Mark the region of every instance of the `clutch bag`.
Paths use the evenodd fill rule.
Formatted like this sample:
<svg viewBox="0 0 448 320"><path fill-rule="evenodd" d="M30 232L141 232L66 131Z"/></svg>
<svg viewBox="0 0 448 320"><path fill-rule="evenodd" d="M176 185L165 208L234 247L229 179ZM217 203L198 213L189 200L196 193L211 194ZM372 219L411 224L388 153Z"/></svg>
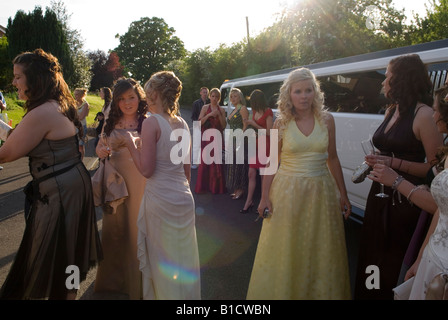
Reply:
<svg viewBox="0 0 448 320"><path fill-rule="evenodd" d="M354 170L352 177L352 182L356 184L359 183L363 182L372 169L366 162L364 162Z"/></svg>

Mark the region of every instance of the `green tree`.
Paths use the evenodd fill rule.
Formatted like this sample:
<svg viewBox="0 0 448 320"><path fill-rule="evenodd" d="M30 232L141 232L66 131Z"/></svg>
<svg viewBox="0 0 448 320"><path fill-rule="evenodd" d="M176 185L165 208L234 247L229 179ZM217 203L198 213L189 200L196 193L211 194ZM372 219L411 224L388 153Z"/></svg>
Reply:
<svg viewBox="0 0 448 320"><path fill-rule="evenodd" d="M186 53L183 42L175 35L175 30L167 25L163 19L155 17L151 18L145 17L138 21L132 22L128 30L124 35L118 36L120 43L114 51L118 54L123 65L133 78L142 82L147 81L153 73L164 69L171 61L184 58Z"/></svg>
<svg viewBox="0 0 448 320"><path fill-rule="evenodd" d="M211 88L220 85L213 82L214 60L213 55L215 54L207 48L203 49L198 49L188 54L183 60L182 67L178 67L179 72L178 76L183 83L183 89L181 99L180 98L182 104L191 105L194 100L198 99L199 89L204 86Z"/></svg>
<svg viewBox="0 0 448 320"><path fill-rule="evenodd" d="M91 70L91 62L87 54L83 49L83 40L79 31L69 27L69 22L72 14L68 14L65 5L62 1L51 1L51 10L54 11L59 21L61 22L65 36L70 50L70 54L73 62L73 71L69 78L65 79L72 88L80 87L89 88L92 76Z"/></svg>
<svg viewBox="0 0 448 320"><path fill-rule="evenodd" d="M280 20L277 24L278 33L289 41L293 55L299 59L300 64L307 64L325 61L404 45L410 43L408 32L404 24L405 16L403 11L396 10L392 5L391 0L315 0L311 1L297 1L293 7L285 9Z"/></svg>
<svg viewBox="0 0 448 320"><path fill-rule="evenodd" d="M111 52L108 56L104 51L98 50L94 52L90 52L88 56L92 64L91 71L93 75L91 80L90 89L93 90L98 90L103 87L108 87L112 88L115 81L123 75L123 66L120 64L118 56L115 52Z"/></svg>
<svg viewBox="0 0 448 320"><path fill-rule="evenodd" d="M26 51L32 51L40 47L45 51L50 53L57 57L63 68L64 77L69 80L72 76L74 71L74 64L70 53L70 49L64 31L62 23L58 19L56 15L51 9L47 8L44 14L40 6L36 6L33 12L27 14L21 10L17 11L14 19L9 18L7 27L8 49L9 59L13 60L16 55Z"/></svg>
<svg viewBox="0 0 448 320"><path fill-rule="evenodd" d="M0 39L0 91L9 91L10 87L11 87L12 77L13 72L12 71L13 67L10 58L9 60L8 49L8 42L7 37L3 37L1 38Z"/></svg>
<svg viewBox="0 0 448 320"><path fill-rule="evenodd" d="M439 0L438 5L435 0L431 0L428 7L426 5L426 17L423 18L417 15L415 16L416 24L413 26L411 35L413 43L421 43L433 41L448 38L448 0Z"/></svg>

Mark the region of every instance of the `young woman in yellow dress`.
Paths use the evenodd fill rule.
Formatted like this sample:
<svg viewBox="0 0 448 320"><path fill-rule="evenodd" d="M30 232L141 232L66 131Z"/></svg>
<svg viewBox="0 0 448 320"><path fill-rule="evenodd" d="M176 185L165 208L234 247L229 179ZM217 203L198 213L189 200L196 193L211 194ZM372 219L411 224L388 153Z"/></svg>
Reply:
<svg viewBox="0 0 448 320"><path fill-rule="evenodd" d="M262 185L262 196L257 210L261 216L266 208L272 213L271 217L264 219L253 268L247 296L248 299L350 299L350 283L342 211L346 219L351 212L335 142L335 125L333 116L323 109L323 94L314 75L310 70L303 68L292 72L280 88L279 105L280 114L273 127L279 130L278 152L281 160L273 159L272 152L270 162L280 161L279 169L275 174L265 176ZM271 148L278 147L271 144Z"/></svg>

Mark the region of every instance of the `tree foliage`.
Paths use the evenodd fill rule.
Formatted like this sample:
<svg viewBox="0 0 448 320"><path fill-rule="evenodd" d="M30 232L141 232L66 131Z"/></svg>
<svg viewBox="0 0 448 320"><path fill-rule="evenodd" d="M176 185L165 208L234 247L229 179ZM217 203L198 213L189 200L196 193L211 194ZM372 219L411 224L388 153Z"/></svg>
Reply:
<svg viewBox="0 0 448 320"><path fill-rule="evenodd" d="M412 26L412 32L411 34L412 42L416 44L419 43L423 43L443 39L448 38L448 0L439 0L439 4L435 0L431 0L431 2L426 7L427 16L423 18L417 15L415 16L416 24Z"/></svg>
<svg viewBox="0 0 448 320"><path fill-rule="evenodd" d="M65 5L62 1L51 1L51 9L56 15L61 24L69 47L70 53L73 63L73 72L65 79L69 85L74 88L80 87L84 88L88 88L90 84L92 76L91 70L91 62L83 49L83 40L79 31L69 27L69 23L71 16L66 10Z"/></svg>
<svg viewBox="0 0 448 320"><path fill-rule="evenodd" d="M91 71L93 75L90 85L90 90L94 91L98 90L103 87L107 87L111 88L116 80L123 76L123 67L120 63L118 56L115 52L111 52L108 56L104 51L99 50L89 53L88 56L92 64Z"/></svg>
<svg viewBox="0 0 448 320"><path fill-rule="evenodd" d="M200 87L219 87L224 80L281 69L408 45L448 38L448 0L428 0L426 17L415 15L410 22L403 9L394 8L392 0L298 0L293 4L284 8L274 23L259 34L230 45L223 44L213 51L208 47L198 49L192 52L186 52L183 42L175 35L175 30L171 28L160 18L143 18L132 23L124 35L118 36L120 44L109 56L105 53L94 52L88 54L92 74L91 89L95 90L103 86L111 86L118 77L127 74L142 82L146 81L153 73L162 70L173 70L182 80L184 89L181 98L181 103L190 104L197 98ZM38 6L30 15L18 10L14 20L9 20L7 32L9 46L0 41L0 69L3 69L2 52L8 47L9 59L21 51L34 49L40 46L58 56L64 68L64 75L75 82L76 76L71 76L70 70L85 70L88 65L85 61L80 34L68 28L68 16L61 0L51 5L56 15L48 10L44 13Z"/></svg>
<svg viewBox="0 0 448 320"><path fill-rule="evenodd" d="M392 7L391 0L368 0L364 1L356 0L303 0L298 2L292 7L284 11L280 20L277 25L280 34L287 39L291 45L291 50L300 64L307 64L325 61L404 45L411 44L404 24L405 14Z"/></svg>
<svg viewBox="0 0 448 320"><path fill-rule="evenodd" d="M26 51L32 51L37 48L41 48L45 51L50 53L57 57L61 64L63 69L64 77L69 80L72 76L74 71L74 64L71 56L69 47L62 23L58 19L55 13L51 9L47 8L45 14L40 6L36 6L33 12L27 13L21 10L17 11L14 19L8 18L7 35L9 45L8 48L9 57L12 61L16 55Z"/></svg>
<svg viewBox="0 0 448 320"><path fill-rule="evenodd" d="M155 17L151 18L145 17L138 21L132 22L127 32L123 35L119 36L120 43L114 51L118 54L123 65L133 78L142 82L146 81L153 73L164 69L171 61L184 58L186 52L183 43L175 34L175 30L167 25L163 19Z"/></svg>
<svg viewBox="0 0 448 320"><path fill-rule="evenodd" d="M4 37L0 38L0 91L10 91L7 89L9 89L11 85L12 73L12 64L8 54L8 42L7 37Z"/></svg>

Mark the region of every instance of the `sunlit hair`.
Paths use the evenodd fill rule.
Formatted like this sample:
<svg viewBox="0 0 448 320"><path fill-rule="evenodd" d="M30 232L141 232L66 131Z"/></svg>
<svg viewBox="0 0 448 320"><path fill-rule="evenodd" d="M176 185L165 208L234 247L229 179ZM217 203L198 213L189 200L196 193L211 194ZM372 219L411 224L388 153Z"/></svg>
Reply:
<svg viewBox="0 0 448 320"><path fill-rule="evenodd" d="M448 95L448 86L444 86L436 90L434 96L434 106L437 106L440 116L439 122L443 122L448 129L448 102L446 99ZM445 159L448 154L448 147L446 141L448 138L448 136L445 136L444 146L442 146L436 156L437 161L436 168L438 171L442 171L444 168L444 163ZM447 131L443 133L448 133Z"/></svg>
<svg viewBox="0 0 448 320"><path fill-rule="evenodd" d="M103 109L106 110L106 109L112 101L112 93L111 89L107 87L104 87L100 89L103 93L104 97L104 102Z"/></svg>
<svg viewBox="0 0 448 320"><path fill-rule="evenodd" d="M210 90L209 95L209 99L213 93L217 93L220 101L221 97L221 92L218 88L214 88ZM219 105L219 100L218 103Z"/></svg>
<svg viewBox="0 0 448 320"><path fill-rule="evenodd" d="M15 57L12 64L22 66L28 88L25 94L27 98L25 105L26 114L35 108L50 100L55 100L59 105L62 114L72 121L79 131L79 137L83 137L83 131L82 126L79 120L75 101L70 91L68 86L63 77L62 69L57 58L51 54L47 53L41 49L37 49L32 52L25 52Z"/></svg>
<svg viewBox="0 0 448 320"><path fill-rule="evenodd" d="M254 112L260 112L264 111L268 108L267 101L265 95L261 90L257 89L251 93L249 101L250 101L250 106Z"/></svg>
<svg viewBox="0 0 448 320"><path fill-rule="evenodd" d="M141 85L135 80L131 78L123 78L118 80L114 87L112 95L112 99L109 116L106 121L104 131L108 137L114 129L116 125L119 121L122 118L123 114L119 107L119 103L120 99L127 91L133 89L139 99L139 103L137 111L138 123L137 131L141 133L142 122L146 118L146 114L148 110L144 91Z"/></svg>
<svg viewBox="0 0 448 320"><path fill-rule="evenodd" d="M408 54L392 59L389 63L388 72L391 72L391 77L389 81L390 90L388 91L387 98L391 100L392 103L398 105L400 115L413 111L418 102L424 103L430 106L432 105L431 91L432 87L432 83L429 77L427 68L426 66L417 54Z"/></svg>
<svg viewBox="0 0 448 320"><path fill-rule="evenodd" d="M182 89L182 83L178 77L171 71L161 71L152 75L150 79L146 83L144 87L145 93L149 96L152 90L158 93L162 101L163 110L171 116L179 115L179 99L181 95Z"/></svg>
<svg viewBox="0 0 448 320"><path fill-rule="evenodd" d="M291 89L292 85L300 81L311 80L312 86L315 93L314 99L312 106L313 113L320 123L322 123L323 115L326 111L324 107L324 95L320 88L320 84L313 73L308 68L300 68L292 71L282 85L277 103L278 105L279 113L277 120L279 131L279 137L282 137L282 134L288 122L295 119L297 115L291 100Z"/></svg>
<svg viewBox="0 0 448 320"><path fill-rule="evenodd" d="M88 90L84 88L76 88L74 91L74 93L78 93L82 94L82 99L84 99L86 97Z"/></svg>
<svg viewBox="0 0 448 320"><path fill-rule="evenodd" d="M230 96L234 93L238 95L239 99L241 105L246 106L246 100L244 96L244 95L239 88L232 88L230 92L230 93L229 97Z"/></svg>

